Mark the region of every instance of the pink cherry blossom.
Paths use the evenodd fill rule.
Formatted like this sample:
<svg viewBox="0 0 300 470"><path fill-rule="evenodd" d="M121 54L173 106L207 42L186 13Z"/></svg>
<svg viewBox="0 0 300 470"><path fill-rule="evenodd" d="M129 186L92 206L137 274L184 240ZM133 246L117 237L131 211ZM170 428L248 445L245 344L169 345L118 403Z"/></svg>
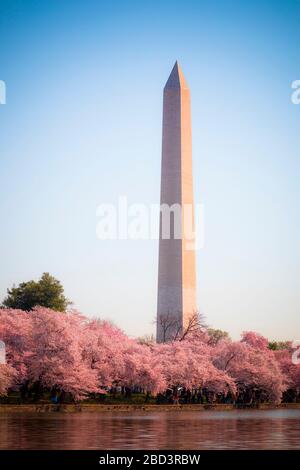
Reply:
<svg viewBox="0 0 300 470"><path fill-rule="evenodd" d="M10 365L6 364L0 364L0 396L6 394L8 390L12 385L15 379L16 373L16 371Z"/></svg>
<svg viewBox="0 0 300 470"><path fill-rule="evenodd" d="M0 366L0 394L13 389L28 390L34 386L43 391L63 391L69 393L77 400L82 399L93 393L106 393L110 388L118 386L139 390L154 395L170 390L184 389L191 391L204 390L212 395L247 402L254 400L270 401L276 403L280 401L284 392L291 389L296 397L300 390L300 366L292 362L293 349L290 344L284 350L274 351L269 349L267 339L255 332L245 332L240 342L224 338L217 342L212 342L208 333L203 328L172 342L161 344L150 342L142 344L139 340L132 339L110 322L90 319L74 311L63 313L40 307L30 312L10 309L0 309L0 339L6 343L7 365Z"/></svg>

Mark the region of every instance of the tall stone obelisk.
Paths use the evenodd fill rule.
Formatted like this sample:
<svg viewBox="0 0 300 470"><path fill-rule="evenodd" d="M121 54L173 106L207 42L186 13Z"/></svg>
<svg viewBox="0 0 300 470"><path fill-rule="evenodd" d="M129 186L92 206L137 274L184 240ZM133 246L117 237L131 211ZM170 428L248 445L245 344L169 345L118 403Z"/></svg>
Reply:
<svg viewBox="0 0 300 470"><path fill-rule="evenodd" d="M185 214L192 210L192 222L194 226L194 211L192 165L191 121L190 110L190 92L177 60L164 88L163 105L162 163L161 168L161 207L166 204L170 207L179 204L182 209L181 222L181 238L176 235L173 224L176 216L171 211L170 226L171 237L164 238L163 233L162 212L160 218L159 262L158 285L157 321L157 342L172 340L177 333L181 333L197 310L196 301L196 283L195 250L190 236L186 237L183 220Z"/></svg>

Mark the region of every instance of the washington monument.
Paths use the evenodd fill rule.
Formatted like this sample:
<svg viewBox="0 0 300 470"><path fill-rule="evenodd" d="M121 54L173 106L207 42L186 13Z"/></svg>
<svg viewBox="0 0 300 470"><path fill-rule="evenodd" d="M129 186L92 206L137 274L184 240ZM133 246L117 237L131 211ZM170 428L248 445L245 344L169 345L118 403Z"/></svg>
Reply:
<svg viewBox="0 0 300 470"><path fill-rule="evenodd" d="M196 282L195 249L191 247L190 238L186 236L185 219L189 213L194 227L194 210L192 160L191 124L190 107L190 91L177 60L164 87L163 102L162 162L161 167L161 208L166 205L171 208L181 207L179 230L180 234L178 238L178 222L176 230L176 211L170 210L168 223L170 236L164 236L165 221L163 221L162 211L160 217L159 262L158 283L157 322L157 342L163 342L172 339L183 331L197 310L196 299Z"/></svg>

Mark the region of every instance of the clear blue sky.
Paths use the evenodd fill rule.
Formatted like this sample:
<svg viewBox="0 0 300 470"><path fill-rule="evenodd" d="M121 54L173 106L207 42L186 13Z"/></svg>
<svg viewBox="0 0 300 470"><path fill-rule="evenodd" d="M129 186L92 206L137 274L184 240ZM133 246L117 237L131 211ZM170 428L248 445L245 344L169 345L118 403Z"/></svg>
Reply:
<svg viewBox="0 0 300 470"><path fill-rule="evenodd" d="M256 330L274 339L300 339L299 290L299 169L299 141L300 107L291 103L291 82L300 78L300 1L118 1L105 3L100 1L0 0L0 77L7 85L7 104L0 107L0 215L1 219L0 272L0 298L4 297L7 287L49 271L63 282L67 295L83 313L111 319L132 336L153 332L156 306L157 260L158 249L155 241L99 241L96 237L96 207L103 202L116 202L120 195L127 195L130 202L158 203L160 179L162 88L176 59L180 62L192 93L193 145L195 200L205 204L205 247L198 254L198 304L211 326L226 329L236 338L244 330Z"/></svg>

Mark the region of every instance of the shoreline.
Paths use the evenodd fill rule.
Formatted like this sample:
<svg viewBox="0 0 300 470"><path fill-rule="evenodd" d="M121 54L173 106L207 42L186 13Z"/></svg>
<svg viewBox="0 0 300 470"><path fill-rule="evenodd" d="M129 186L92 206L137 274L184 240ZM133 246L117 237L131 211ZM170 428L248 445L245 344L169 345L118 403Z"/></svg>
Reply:
<svg viewBox="0 0 300 470"><path fill-rule="evenodd" d="M245 405L223 404L201 404L159 405L155 404L151 405L133 404L113 404L109 405L99 404L82 404L77 404L5 404L0 404L0 413L13 412L21 413L25 412L48 413L56 412L65 413L94 412L100 413L111 412L124 412L139 411L143 412L182 411L192 411L197 412L210 411L214 411L251 410L249 409L258 410L293 409L300 409L300 403L282 403L277 405L265 403L257 405Z"/></svg>

